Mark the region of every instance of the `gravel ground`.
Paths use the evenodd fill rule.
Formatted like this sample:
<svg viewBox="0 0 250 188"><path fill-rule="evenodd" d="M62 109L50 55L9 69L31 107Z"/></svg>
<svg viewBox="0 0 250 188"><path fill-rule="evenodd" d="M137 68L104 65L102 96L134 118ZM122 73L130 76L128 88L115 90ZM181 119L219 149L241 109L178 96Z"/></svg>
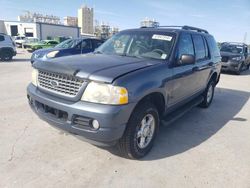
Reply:
<svg viewBox="0 0 250 188"><path fill-rule="evenodd" d="M75 137L55 129L38 118L29 108L26 97L26 88L31 78L31 67L29 62L30 54L20 50L12 62L0 62L0 99L1 103L0 108L0 187L104 187L233 187L250 188L250 71L246 71L241 75L223 74L217 88L212 106L208 109L195 108L168 127L162 127L154 147L147 157L139 161L125 159L118 156L114 148L105 149L94 146Z"/></svg>

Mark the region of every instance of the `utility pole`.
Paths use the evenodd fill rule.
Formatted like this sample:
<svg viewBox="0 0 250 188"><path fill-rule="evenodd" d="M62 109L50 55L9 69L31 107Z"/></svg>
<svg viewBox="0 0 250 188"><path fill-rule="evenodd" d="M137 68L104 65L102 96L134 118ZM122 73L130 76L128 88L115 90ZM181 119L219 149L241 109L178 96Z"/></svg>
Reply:
<svg viewBox="0 0 250 188"><path fill-rule="evenodd" d="M247 32L245 32L244 39L243 38L243 43L247 43Z"/></svg>

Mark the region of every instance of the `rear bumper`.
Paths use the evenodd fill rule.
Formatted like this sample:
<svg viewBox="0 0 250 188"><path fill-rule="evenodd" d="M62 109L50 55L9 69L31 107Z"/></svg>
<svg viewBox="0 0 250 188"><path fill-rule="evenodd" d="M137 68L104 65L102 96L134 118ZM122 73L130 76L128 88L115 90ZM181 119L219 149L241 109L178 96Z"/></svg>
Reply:
<svg viewBox="0 0 250 188"><path fill-rule="evenodd" d="M103 105L90 103L79 101L75 103L63 100L44 93L40 91L34 86L30 84L27 89L27 93L30 105L32 109L39 117L58 129L60 129L82 137L87 141L93 144L98 145L114 145L122 136L131 113L135 105L136 104L131 104L119 106ZM83 127L78 125L74 123L74 118L78 116L86 117L92 120L97 120L101 126L98 130L94 130L89 127ZM51 107L54 109L65 112L67 115L66 119L57 117L41 109L41 104Z"/></svg>

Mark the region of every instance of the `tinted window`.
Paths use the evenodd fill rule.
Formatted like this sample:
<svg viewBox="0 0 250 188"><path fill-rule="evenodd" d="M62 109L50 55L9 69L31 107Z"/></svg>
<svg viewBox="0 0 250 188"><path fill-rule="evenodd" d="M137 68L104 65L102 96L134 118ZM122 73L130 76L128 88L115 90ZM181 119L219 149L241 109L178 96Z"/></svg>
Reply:
<svg viewBox="0 0 250 188"><path fill-rule="evenodd" d="M0 41L4 41L4 39L5 39L3 35L0 35Z"/></svg>
<svg viewBox="0 0 250 188"><path fill-rule="evenodd" d="M103 42L99 40L94 40L92 41L94 44L95 49L96 48L100 46Z"/></svg>
<svg viewBox="0 0 250 188"><path fill-rule="evenodd" d="M209 51L210 49L210 54L215 57L216 57L220 56L220 52L216 42L214 38L211 36L207 36L209 37L206 37L208 43Z"/></svg>
<svg viewBox="0 0 250 188"><path fill-rule="evenodd" d="M198 35L193 35L193 39L195 50L195 54L196 60L201 60L206 58L206 52L204 42L202 36Z"/></svg>
<svg viewBox="0 0 250 188"><path fill-rule="evenodd" d="M194 51L192 39L190 34L182 34L180 37L178 47L178 59L180 59L182 55L194 55Z"/></svg>
<svg viewBox="0 0 250 188"><path fill-rule="evenodd" d="M205 47L205 57L207 60L210 56L208 48L207 42L205 38L203 38Z"/></svg>
<svg viewBox="0 0 250 188"><path fill-rule="evenodd" d="M92 45L90 40L86 40L82 41L82 49L92 49Z"/></svg>

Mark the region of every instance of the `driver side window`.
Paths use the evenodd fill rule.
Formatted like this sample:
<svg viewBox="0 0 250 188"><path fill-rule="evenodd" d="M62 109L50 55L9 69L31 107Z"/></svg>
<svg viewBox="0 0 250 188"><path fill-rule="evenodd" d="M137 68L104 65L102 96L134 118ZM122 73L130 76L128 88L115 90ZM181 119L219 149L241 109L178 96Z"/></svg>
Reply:
<svg viewBox="0 0 250 188"><path fill-rule="evenodd" d="M177 62L179 65L179 61L182 55L194 55L194 50L192 38L190 34L181 34L180 38L179 39L177 54Z"/></svg>

